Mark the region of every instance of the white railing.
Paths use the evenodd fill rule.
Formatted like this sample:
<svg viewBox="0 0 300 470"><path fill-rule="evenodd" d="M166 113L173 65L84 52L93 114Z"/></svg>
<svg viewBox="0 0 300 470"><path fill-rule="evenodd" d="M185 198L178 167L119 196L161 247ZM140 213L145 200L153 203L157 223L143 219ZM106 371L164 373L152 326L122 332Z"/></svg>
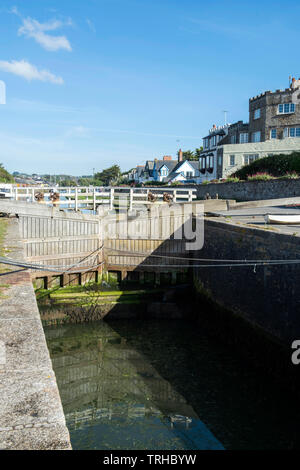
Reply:
<svg viewBox="0 0 300 470"><path fill-rule="evenodd" d="M60 195L59 201L54 203L57 206L77 210L84 209L90 209L95 211L99 205L108 205L109 209L113 209L113 207L118 205L121 200L126 201L130 209L139 204L154 204L148 198L150 191L156 198L156 203L162 203L165 192L170 195L174 203L187 202L191 202L196 199L196 189L190 188L179 188L159 187L139 188L117 187L57 187L52 190ZM12 187L11 192L6 194L5 197L25 202L34 202L37 193L43 193L44 197L43 204L52 205L53 203L50 199L51 188L39 187Z"/></svg>

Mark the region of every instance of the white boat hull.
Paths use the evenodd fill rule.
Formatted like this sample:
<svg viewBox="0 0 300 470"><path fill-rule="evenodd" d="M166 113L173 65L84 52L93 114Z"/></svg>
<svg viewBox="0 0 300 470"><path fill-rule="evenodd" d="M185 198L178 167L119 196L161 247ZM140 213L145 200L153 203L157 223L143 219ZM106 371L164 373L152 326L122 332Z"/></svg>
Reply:
<svg viewBox="0 0 300 470"><path fill-rule="evenodd" d="M300 215L277 215L267 214L266 216L265 214L265 219L266 223L270 224L274 224L291 225L300 224Z"/></svg>

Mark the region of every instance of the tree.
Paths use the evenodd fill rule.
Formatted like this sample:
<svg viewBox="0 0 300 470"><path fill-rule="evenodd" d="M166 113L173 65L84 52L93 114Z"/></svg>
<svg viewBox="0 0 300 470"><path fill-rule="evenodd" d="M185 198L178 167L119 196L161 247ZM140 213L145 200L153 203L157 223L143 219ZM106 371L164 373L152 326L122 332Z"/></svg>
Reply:
<svg viewBox="0 0 300 470"><path fill-rule="evenodd" d="M106 187L107 186L117 184L118 181L121 175L121 171L119 166L118 165L114 165L106 169L101 172L96 173L94 176L94 180L104 181L103 182Z"/></svg>
<svg viewBox="0 0 300 470"><path fill-rule="evenodd" d="M15 181L12 175L4 168L2 163L0 163L0 182L3 183L14 183Z"/></svg>
<svg viewBox="0 0 300 470"><path fill-rule="evenodd" d="M199 147L201 148L196 148L194 152L190 150L184 151L182 152L183 160L196 161L198 161L200 156L200 154L203 150L203 147ZM178 157L179 156L179 152L177 152Z"/></svg>
<svg viewBox="0 0 300 470"><path fill-rule="evenodd" d="M199 160L201 152L203 151L203 147L202 146L200 147L195 149L195 150L194 154L196 158L195 159L195 160Z"/></svg>

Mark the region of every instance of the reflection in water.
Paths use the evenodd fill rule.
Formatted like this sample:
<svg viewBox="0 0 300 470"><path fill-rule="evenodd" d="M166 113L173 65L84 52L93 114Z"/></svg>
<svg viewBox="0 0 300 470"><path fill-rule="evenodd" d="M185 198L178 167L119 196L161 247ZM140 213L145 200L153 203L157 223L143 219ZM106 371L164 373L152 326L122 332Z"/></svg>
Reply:
<svg viewBox="0 0 300 470"><path fill-rule="evenodd" d="M202 449L296 447L299 442L296 423L299 417L298 406L294 407L288 399L272 388L268 381L247 368L231 355L227 349L210 340L193 325L180 321L141 322L129 320L107 323L103 322L45 328L47 340L74 449L150 449L191 450Z"/></svg>

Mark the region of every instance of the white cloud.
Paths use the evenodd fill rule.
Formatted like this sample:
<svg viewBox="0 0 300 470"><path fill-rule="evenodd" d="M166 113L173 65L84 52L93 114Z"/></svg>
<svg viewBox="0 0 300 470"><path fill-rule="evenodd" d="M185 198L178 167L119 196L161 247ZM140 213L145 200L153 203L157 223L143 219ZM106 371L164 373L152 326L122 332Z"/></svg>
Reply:
<svg viewBox="0 0 300 470"><path fill-rule="evenodd" d="M41 23L36 20L29 17L23 20L23 25L19 28L18 33L19 35L23 35L27 37L32 38L38 43L45 49L51 51L56 51L62 49L69 51L73 51L70 43L66 36L56 36L45 33L48 31L54 31L66 25L71 25L72 21L69 19L66 23L59 20L52 20L45 23Z"/></svg>
<svg viewBox="0 0 300 470"><path fill-rule="evenodd" d="M48 82L56 84L63 84L64 82L62 78L53 74L45 69L39 69L35 66L24 60L18 61L0 61L0 70L20 76L24 78L29 81L33 80L37 80L45 82Z"/></svg>

